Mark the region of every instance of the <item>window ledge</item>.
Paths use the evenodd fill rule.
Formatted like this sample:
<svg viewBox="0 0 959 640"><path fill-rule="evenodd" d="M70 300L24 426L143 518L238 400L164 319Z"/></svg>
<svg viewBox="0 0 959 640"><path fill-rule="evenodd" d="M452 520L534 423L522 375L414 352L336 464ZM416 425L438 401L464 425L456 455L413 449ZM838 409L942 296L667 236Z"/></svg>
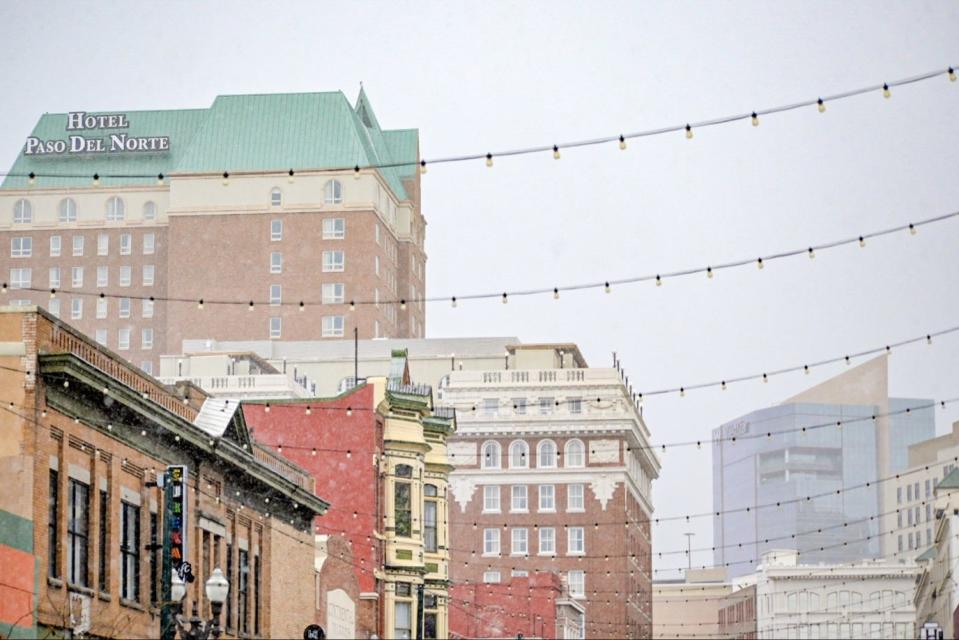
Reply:
<svg viewBox="0 0 959 640"><path fill-rule="evenodd" d="M84 586L71 583L68 583L67 586L68 591L80 593L85 595L92 596L96 595L95 590Z"/></svg>
<svg viewBox="0 0 959 640"><path fill-rule="evenodd" d="M539 552L537 555L541 557L550 557L555 558L557 557L555 553L553 552Z"/></svg>
<svg viewBox="0 0 959 640"><path fill-rule="evenodd" d="M501 554L497 553L485 553L480 557L491 558L496 558L501 557Z"/></svg>
<svg viewBox="0 0 959 640"><path fill-rule="evenodd" d="M581 557L585 556L585 552L583 551L571 551L567 553L567 556L578 557L576 556Z"/></svg>
<svg viewBox="0 0 959 640"><path fill-rule="evenodd" d="M119 603L123 606L140 611L145 611L145 608L138 602L121 598Z"/></svg>
<svg viewBox="0 0 959 640"><path fill-rule="evenodd" d="M110 593L104 592L99 592L97 595L100 600L108 602L112 600L112 597Z"/></svg>
<svg viewBox="0 0 959 640"><path fill-rule="evenodd" d="M56 578L47 576L47 581L48 585L55 588L63 588L64 584L63 580Z"/></svg>
<svg viewBox="0 0 959 640"><path fill-rule="evenodd" d="M585 513L585 509L581 508L568 508L566 513Z"/></svg>
<svg viewBox="0 0 959 640"><path fill-rule="evenodd" d="M556 509L542 509L542 508L537 511L540 513L556 513Z"/></svg>
<svg viewBox="0 0 959 640"><path fill-rule="evenodd" d="M529 513L529 509L510 509L510 513L527 514Z"/></svg>
<svg viewBox="0 0 959 640"><path fill-rule="evenodd" d="M484 509L481 514L498 514L502 513L500 509L492 510L488 510Z"/></svg>

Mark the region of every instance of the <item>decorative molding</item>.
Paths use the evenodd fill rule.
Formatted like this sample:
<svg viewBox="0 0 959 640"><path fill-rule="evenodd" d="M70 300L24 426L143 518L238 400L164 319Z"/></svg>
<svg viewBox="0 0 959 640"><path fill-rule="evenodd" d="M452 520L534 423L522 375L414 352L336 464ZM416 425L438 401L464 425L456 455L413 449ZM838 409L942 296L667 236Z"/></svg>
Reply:
<svg viewBox="0 0 959 640"><path fill-rule="evenodd" d="M470 502L477 486L476 480L470 477L456 476L451 476L448 483L448 487L453 494L455 501L460 505L461 513L465 513L465 509Z"/></svg>
<svg viewBox="0 0 959 640"><path fill-rule="evenodd" d="M607 509L608 503L619 484L614 479L606 474L600 474L597 478L590 483L590 488L596 499L600 501L603 512Z"/></svg>

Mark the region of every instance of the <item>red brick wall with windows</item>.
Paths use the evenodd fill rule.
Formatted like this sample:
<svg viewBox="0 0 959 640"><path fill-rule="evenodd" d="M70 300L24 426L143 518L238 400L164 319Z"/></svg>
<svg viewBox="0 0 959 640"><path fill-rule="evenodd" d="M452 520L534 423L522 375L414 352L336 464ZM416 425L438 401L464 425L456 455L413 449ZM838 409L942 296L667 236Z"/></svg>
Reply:
<svg viewBox="0 0 959 640"><path fill-rule="evenodd" d="M562 580L556 573L534 573L527 577L516 577L503 584L454 584L449 591L449 629L451 638L517 638L520 634L529 638L556 638L556 600L562 596Z"/></svg>

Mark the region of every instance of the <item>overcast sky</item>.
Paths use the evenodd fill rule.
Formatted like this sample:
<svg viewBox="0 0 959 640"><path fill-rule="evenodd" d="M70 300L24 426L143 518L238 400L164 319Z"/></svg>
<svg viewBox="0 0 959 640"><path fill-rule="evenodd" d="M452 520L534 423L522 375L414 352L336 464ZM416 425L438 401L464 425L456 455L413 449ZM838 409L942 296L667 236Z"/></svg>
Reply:
<svg viewBox="0 0 959 640"><path fill-rule="evenodd" d="M424 158L616 134L774 106L959 64L959 3L909 2L678 3L406 3L0 3L4 63L0 68L0 165L9 166L42 112L208 107L217 94L343 90L353 100L362 80L382 126L418 128ZM631 143L624 153L615 145L528 156L431 168L423 180L423 209L427 220L428 294L450 295L601 280L716 263L851 236L959 209L959 85L942 78L894 90L888 101L876 93L801 111L699 131L691 142L678 133ZM610 296L595 292L522 300L433 305L427 315L428 336L517 335L525 341L575 340L593 366L608 366L616 350L638 389L690 384L768 370L862 350L959 324L959 219L868 243L768 265L668 282L618 287ZM646 418L657 443L708 437L713 427L754 409L768 406L845 368L841 365L819 373L647 401ZM890 362L893 395L941 399L959 396L959 335L895 352ZM653 493L658 516L710 510L710 449L668 452ZM654 551L685 548L684 530L697 531L694 547L713 544L707 518L692 525L654 529ZM959 408L936 412L940 433L959 418ZM659 567L686 564L674 556Z"/></svg>

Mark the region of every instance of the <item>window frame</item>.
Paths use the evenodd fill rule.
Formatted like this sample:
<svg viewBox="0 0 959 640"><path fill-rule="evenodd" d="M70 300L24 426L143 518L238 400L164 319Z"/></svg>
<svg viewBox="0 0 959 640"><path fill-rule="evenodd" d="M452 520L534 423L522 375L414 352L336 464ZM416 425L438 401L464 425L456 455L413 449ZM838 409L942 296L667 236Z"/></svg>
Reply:
<svg viewBox="0 0 959 640"><path fill-rule="evenodd" d="M322 222L322 238L325 240L338 240L345 239L345 218L338 217L336 218L325 218ZM331 227L329 230L327 226Z"/></svg>
<svg viewBox="0 0 959 640"><path fill-rule="evenodd" d="M518 556L527 556L529 553L529 530L525 527L515 527L511 529L511 555ZM520 545L517 544L519 541Z"/></svg>
<svg viewBox="0 0 959 640"><path fill-rule="evenodd" d="M269 272L272 274L282 274L283 270L283 261L282 252L278 251L272 251L270 255L270 267Z"/></svg>
<svg viewBox="0 0 959 640"><path fill-rule="evenodd" d="M31 236L13 236L11 239L11 258L27 258L32 257L33 239Z"/></svg>
<svg viewBox="0 0 959 640"><path fill-rule="evenodd" d="M120 582L120 599L135 602L140 602L140 532L141 510L140 506L126 501L121 501L120 558L121 571Z"/></svg>
<svg viewBox="0 0 959 640"><path fill-rule="evenodd" d="M484 488L482 513L501 513L501 485L485 485Z"/></svg>
<svg viewBox="0 0 959 640"><path fill-rule="evenodd" d="M501 469L502 448L498 441L490 440L483 443L481 450L481 469ZM487 453L487 447L491 447L493 452Z"/></svg>
<svg viewBox="0 0 959 640"><path fill-rule="evenodd" d="M345 317L342 315L334 315L330 316L323 316L321 332L322 337L342 337L345 332ZM330 325L328 328L328 320Z"/></svg>
<svg viewBox="0 0 959 640"><path fill-rule="evenodd" d="M119 222L125 220L125 202L118 196L114 195L107 200L106 207L106 221L111 222Z"/></svg>
<svg viewBox="0 0 959 640"><path fill-rule="evenodd" d="M60 257L62 250L62 236L58 235L50 235L49 253L50 257Z"/></svg>
<svg viewBox="0 0 959 640"><path fill-rule="evenodd" d="M584 468L586 465L585 445L583 441L578 438L573 438L566 441L564 446L563 463L564 468ZM578 451L572 451L570 450L577 447ZM577 457L573 458L576 453Z"/></svg>
<svg viewBox="0 0 959 640"><path fill-rule="evenodd" d="M483 541L483 556L486 557L501 556L501 548L500 529L496 527L490 527L488 528L484 528Z"/></svg>
<svg viewBox="0 0 959 640"><path fill-rule="evenodd" d="M282 219L272 219L270 225L270 240L273 242L282 241L283 237L283 229L284 225Z"/></svg>
<svg viewBox="0 0 959 640"><path fill-rule="evenodd" d="M269 335L270 339L278 339L282 337L282 317L276 316L271 316L269 319Z"/></svg>
<svg viewBox="0 0 959 640"><path fill-rule="evenodd" d="M515 440L510 443L508 459L510 469L526 469L530 468L529 444L524 440Z"/></svg>
<svg viewBox="0 0 959 640"><path fill-rule="evenodd" d="M567 534L567 555L572 556L585 556L585 527L579 526L569 526L566 528ZM578 541L579 544L574 549L574 541Z"/></svg>
<svg viewBox="0 0 959 640"><path fill-rule="evenodd" d="M540 484L537 491L538 501L538 512L547 513L556 513L556 493L554 484ZM548 495L549 497L549 506L544 506L544 498ZM543 491L548 488L548 492Z"/></svg>
<svg viewBox="0 0 959 640"><path fill-rule="evenodd" d="M339 273L345 271L345 251L341 250L324 250L322 253L322 272L327 273Z"/></svg>
<svg viewBox="0 0 959 640"><path fill-rule="evenodd" d="M511 485L510 492L510 513L529 513L529 486L525 484L519 484L517 485Z"/></svg>
<svg viewBox="0 0 959 640"><path fill-rule="evenodd" d="M556 556L556 531L554 527L540 527L538 535L538 555L551 556ZM548 549L544 549L544 544L547 540L547 537L549 542Z"/></svg>
<svg viewBox="0 0 959 640"><path fill-rule="evenodd" d="M554 440L548 439L542 439L537 444L537 468L552 469L558 467L558 448ZM551 447L552 451L550 455L544 457L544 449L547 447ZM551 461L551 464L545 464L544 461Z"/></svg>
<svg viewBox="0 0 959 640"><path fill-rule="evenodd" d="M58 222L61 224L77 223L77 209L75 200L70 197L64 197L58 204Z"/></svg>
<svg viewBox="0 0 959 640"><path fill-rule="evenodd" d="M324 186L324 204L341 204L343 200L342 195L342 183L335 179L330 179Z"/></svg>
<svg viewBox="0 0 959 640"><path fill-rule="evenodd" d="M585 485L581 483L572 483L567 485L567 512L585 512ZM574 487L578 488L578 494L579 506L575 506L573 503L573 498L574 494L573 489Z"/></svg>
<svg viewBox="0 0 959 640"><path fill-rule="evenodd" d="M32 224L32 203L25 198L21 198L16 200L13 207L13 224Z"/></svg>

